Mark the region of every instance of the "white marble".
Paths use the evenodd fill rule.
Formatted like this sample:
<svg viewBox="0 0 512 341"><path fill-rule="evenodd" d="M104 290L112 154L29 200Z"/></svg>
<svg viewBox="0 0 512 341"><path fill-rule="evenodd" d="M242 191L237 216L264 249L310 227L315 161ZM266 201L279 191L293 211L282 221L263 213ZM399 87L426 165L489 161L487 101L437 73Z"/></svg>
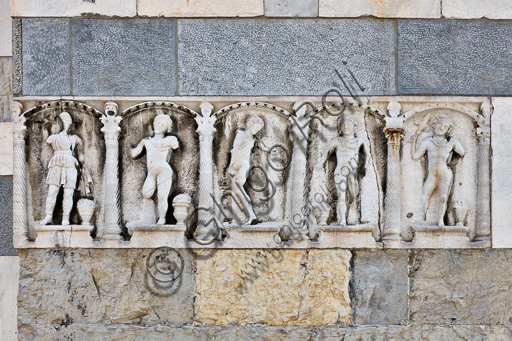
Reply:
<svg viewBox="0 0 512 341"><path fill-rule="evenodd" d="M441 14L440 0L384 0L380 1L370 0L353 1L347 0L319 0L319 17L349 17L372 16L380 18L440 18Z"/></svg>
<svg viewBox="0 0 512 341"><path fill-rule="evenodd" d="M0 56L12 56L12 21L10 17L10 0L0 0Z"/></svg>
<svg viewBox="0 0 512 341"><path fill-rule="evenodd" d="M0 258L0 340L5 341L13 341L18 340L17 321L17 297L19 278L19 256L4 256Z"/></svg>
<svg viewBox="0 0 512 341"><path fill-rule="evenodd" d="M5 176L13 175L13 140L12 123L0 123L0 175Z"/></svg>
<svg viewBox="0 0 512 341"><path fill-rule="evenodd" d="M74 17L89 14L95 14L108 16L131 17L136 16L136 0L95 0L94 2L79 0L11 0L11 17Z"/></svg>
<svg viewBox="0 0 512 341"><path fill-rule="evenodd" d="M494 108L491 127L492 131L492 148L493 152L492 173L492 243L495 248L512 248L512 226L511 222L512 202L512 150L510 147L512 139L512 98L493 98L492 101Z"/></svg>
<svg viewBox="0 0 512 341"><path fill-rule="evenodd" d="M442 0L442 16L451 19L476 19L480 18L497 19L512 19L512 3L508 0Z"/></svg>
<svg viewBox="0 0 512 341"><path fill-rule="evenodd" d="M138 0L138 15L142 16L159 17L246 17L259 16L264 14L263 0L176 0L172 1L162 0Z"/></svg>

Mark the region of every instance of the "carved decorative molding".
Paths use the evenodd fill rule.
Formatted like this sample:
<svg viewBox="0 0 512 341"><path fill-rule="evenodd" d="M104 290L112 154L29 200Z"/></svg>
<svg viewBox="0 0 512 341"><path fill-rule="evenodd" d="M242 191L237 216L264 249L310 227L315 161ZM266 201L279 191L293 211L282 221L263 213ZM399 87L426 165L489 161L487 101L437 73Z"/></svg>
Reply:
<svg viewBox="0 0 512 341"><path fill-rule="evenodd" d="M167 245L180 248L268 248L280 247L303 248L426 248L449 247L461 248L490 247L490 117L493 107L487 99L381 97L358 102L350 100L321 104L321 98L301 102L284 98L245 101L241 98L179 99L175 102L154 100L138 103L133 99L91 99L84 103L73 100L59 100L42 104L33 98L18 98L13 104L14 162L14 231L16 247L111 247L134 248ZM76 189L48 180L48 172L65 174ZM76 165L57 165L55 157L64 153L76 161ZM50 198L52 213L46 206L46 198ZM67 148L67 140L79 141ZM63 203L57 193L64 191ZM22 113L22 106L30 108Z"/></svg>

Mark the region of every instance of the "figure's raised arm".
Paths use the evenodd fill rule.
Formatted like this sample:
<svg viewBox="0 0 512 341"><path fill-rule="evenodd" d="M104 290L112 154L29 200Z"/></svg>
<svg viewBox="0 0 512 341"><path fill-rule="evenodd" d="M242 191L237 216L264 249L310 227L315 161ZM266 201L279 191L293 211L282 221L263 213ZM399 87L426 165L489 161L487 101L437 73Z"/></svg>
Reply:
<svg viewBox="0 0 512 341"><path fill-rule="evenodd" d="M334 139L330 141L324 150L324 151L320 159L315 167L320 168L324 166L325 166L325 164L330 155L335 151L336 147L336 139Z"/></svg>
<svg viewBox="0 0 512 341"><path fill-rule="evenodd" d="M413 160L417 160L421 158L425 153L427 150L428 138L424 138L426 139L423 139L419 146L418 146L415 151L413 148L411 148L412 152L412 158Z"/></svg>
<svg viewBox="0 0 512 341"><path fill-rule="evenodd" d="M465 155L465 152L463 147L459 140L454 138L454 146L453 150L462 157Z"/></svg>
<svg viewBox="0 0 512 341"><path fill-rule="evenodd" d="M134 148L131 149L131 154L132 158L136 158L140 156L142 152L144 147L145 147L145 139L142 139L138 145Z"/></svg>

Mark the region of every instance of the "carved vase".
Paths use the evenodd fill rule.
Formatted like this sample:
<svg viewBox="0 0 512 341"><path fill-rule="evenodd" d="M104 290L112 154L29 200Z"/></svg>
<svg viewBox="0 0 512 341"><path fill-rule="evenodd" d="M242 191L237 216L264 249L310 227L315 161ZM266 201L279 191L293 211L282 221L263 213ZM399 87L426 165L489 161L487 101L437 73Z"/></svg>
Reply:
<svg viewBox="0 0 512 341"><path fill-rule="evenodd" d="M452 206L453 208L455 213L456 223L457 226L462 226L464 225L464 221L466 217L468 209L467 208L463 201L460 200L452 202Z"/></svg>
<svg viewBox="0 0 512 341"><path fill-rule="evenodd" d="M328 204L323 203L321 204L316 206L313 210L314 214L316 218L318 226L319 225L327 225L327 221L329 218L331 213L331 209Z"/></svg>
<svg viewBox="0 0 512 341"><path fill-rule="evenodd" d="M174 209L174 216L177 221L178 226L179 225L184 225L186 220L188 217L190 209L192 206L192 201L191 197L187 194L180 194L175 197L172 202L172 205Z"/></svg>
<svg viewBox="0 0 512 341"><path fill-rule="evenodd" d="M95 205L93 200L85 199L80 199L77 204L77 206L78 212L82 220L81 226L91 226L90 221L94 213L95 207Z"/></svg>

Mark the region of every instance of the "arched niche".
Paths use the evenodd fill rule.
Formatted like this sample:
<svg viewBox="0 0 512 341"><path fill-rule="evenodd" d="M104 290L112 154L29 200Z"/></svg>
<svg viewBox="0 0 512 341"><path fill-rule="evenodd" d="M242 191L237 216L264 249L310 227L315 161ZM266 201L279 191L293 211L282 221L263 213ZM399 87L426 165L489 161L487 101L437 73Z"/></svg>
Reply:
<svg viewBox="0 0 512 341"><path fill-rule="evenodd" d="M401 165L402 169L401 230L403 239L410 242L413 238L413 225L420 225L437 226L438 200L437 188L432 195L426 221L422 220L423 210L421 199L421 194L428 172L428 159L426 154L419 160L412 160L412 152L423 139L433 135L431 127L433 119L439 115L448 115L451 119L454 127L446 134L459 140L466 154L462 157L454 153L450 161L449 165L453 172L453 184L448 199L447 210L445 216L445 225L453 226L457 223L453 207L454 201L461 201L467 209L467 215L462 223L469 228L469 239L472 240L475 234L477 214L478 190L478 171L479 149L477 135L477 127L487 124L489 118L460 104L452 103L432 103L422 105L409 110L401 115L404 119L403 127L406 132L402 144L402 152Z"/></svg>
<svg viewBox="0 0 512 341"><path fill-rule="evenodd" d="M320 201L327 203L331 209L332 215L326 224L331 225L337 225L338 218L337 213L337 206L338 196L333 175L337 164L336 152L332 154L327 161L327 167L320 170L314 169L330 141L339 136L337 129L338 120L341 115L350 115L354 117L357 123L356 136L361 137L368 145L370 157L369 163L358 167L359 171L364 170L364 176L359 177L360 191L359 213L355 214L354 206L348 209L348 225L372 224L376 227L372 234L376 241L380 239L383 217L383 195L385 188L386 162L386 139L383 132L385 112L366 104L353 102L334 102L316 108L308 113L310 119L309 124L310 131L309 135L307 169L307 200L315 205ZM353 221L358 218L358 222Z"/></svg>
<svg viewBox="0 0 512 341"><path fill-rule="evenodd" d="M233 182L228 172L234 140L238 129L245 129L247 121L252 117L260 117L264 122L264 127L261 132L257 134L258 141L251 153L251 169L244 188L253 203L253 209L259 221L266 223L283 223L289 214L287 202L289 195L289 173L293 148L293 143L291 139L289 129L291 125L290 114L287 110L275 105L263 102L240 102L225 107L212 114L217 118L215 123L216 133L213 143L214 177L214 192L219 204L222 208L222 219L232 222L233 213L239 217L239 221L243 221L246 216L233 202L232 191ZM257 145L261 144L261 148Z"/></svg>
<svg viewBox="0 0 512 341"><path fill-rule="evenodd" d="M28 177L27 200L29 224L33 226L38 223L45 215L46 200L48 189L46 182L48 171L48 165L54 153L53 149L46 141L50 135L59 133L63 127L59 115L63 112L69 112L73 122L69 129L69 135L77 135L83 140L83 150L85 158L85 163L91 174L93 182L92 197L96 205L96 211L91 223L96 226L102 225L101 203L103 192L103 171L105 160L105 144L101 130L102 125L99 119L103 113L88 105L75 101L65 100L67 101L55 101L35 106L20 114L26 119L25 124L27 128L26 137L26 157ZM73 207L70 217L70 224L80 224L81 220L76 209L76 203L84 195L75 189ZM53 215L52 225L60 225L62 217L62 201L60 192ZM77 187L80 181L81 172L78 172Z"/></svg>
<svg viewBox="0 0 512 341"><path fill-rule="evenodd" d="M124 226L129 222L152 224L156 224L156 193L152 200L153 204L149 208L144 206L142 192L143 185L147 175L147 165L146 152L140 157L132 160L131 149L138 145L142 139L153 136L153 120L159 114L169 115L173 123L173 127L170 134L177 137L180 146L172 152L169 162L173 171L173 183L170 195L168 199L169 205L166 217L166 224L176 224L173 214L172 200L177 194L187 193L192 197L193 205L197 208L199 180L199 142L197 132L197 124L194 118L199 116L195 111L185 106L169 102L145 102L130 107L122 112L120 147L120 186L122 222Z"/></svg>

